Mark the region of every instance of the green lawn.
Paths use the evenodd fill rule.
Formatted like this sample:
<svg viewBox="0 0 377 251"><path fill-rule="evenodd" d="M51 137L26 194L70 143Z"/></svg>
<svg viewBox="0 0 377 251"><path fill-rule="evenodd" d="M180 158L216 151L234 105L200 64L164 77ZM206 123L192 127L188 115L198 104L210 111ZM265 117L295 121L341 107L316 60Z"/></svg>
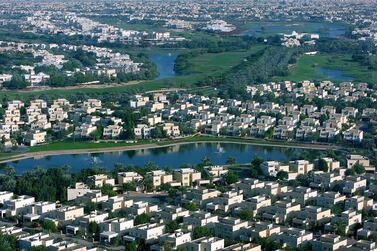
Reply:
<svg viewBox="0 0 377 251"><path fill-rule="evenodd" d="M14 156L18 154L16 153L0 153L0 162L1 160L5 160L9 159Z"/></svg>
<svg viewBox="0 0 377 251"><path fill-rule="evenodd" d="M117 86L98 88L69 89L65 90L48 90L27 92L23 91L22 92L16 91L0 91L0 99L15 99L28 100L40 97L41 98L51 97L56 98L69 98L70 96L81 95L97 95L99 96L105 94L133 93L139 93L166 88L190 88L194 86L192 85L205 77L201 74L193 74L185 76L180 76L159 80L153 80L142 82L138 84L126 86Z"/></svg>
<svg viewBox="0 0 377 251"><path fill-rule="evenodd" d="M143 92L163 88L175 86L175 82L171 81L167 83L162 81L147 81L142 83L133 85L125 86L106 87L100 88L89 88L65 90L48 90L27 92L9 91L0 91L0 99L6 98L11 99L16 99L27 100L32 98L49 96L54 97L59 97L63 98L65 97L69 97L73 95L93 94L98 94L98 95L106 93L109 94L114 94L122 92L127 92L132 93Z"/></svg>
<svg viewBox="0 0 377 251"><path fill-rule="evenodd" d="M221 137L201 135L179 139L174 140L166 139L160 141L148 140L139 140L134 143L130 143L123 141L117 141L119 142L111 141L101 141L97 142L91 141L76 141L68 140L30 147L27 152L59 151L64 150L96 149L101 149L119 147L131 146L135 146L149 144L154 144L162 146L167 145L179 143L204 142L224 142L247 143L256 143L266 145L282 146L282 142L274 141L264 141L252 139L246 139L235 137ZM5 158L14 155L14 153L0 153L0 158ZM288 144L284 143L284 145L299 146L301 145L293 142Z"/></svg>
<svg viewBox="0 0 377 251"><path fill-rule="evenodd" d="M209 76L217 75L229 71L233 67L242 63L245 58L251 54L263 49L266 46L255 46L251 48L252 49L217 53L206 53L193 58L191 67L187 71L188 73L195 74L203 74Z"/></svg>
<svg viewBox="0 0 377 251"><path fill-rule="evenodd" d="M300 57L295 65L291 67L288 76L280 77L276 77L275 80L289 80L298 82L304 80L315 80L319 81L324 80L331 80L335 82L343 82L335 78L336 79L330 79L326 76L318 72L317 68L321 67L323 68L342 71L343 76L351 77L357 82L365 82L372 83L377 81L377 71L368 69L368 67L364 66L357 62L353 61L350 55L321 54L313 56L305 55Z"/></svg>
<svg viewBox="0 0 377 251"><path fill-rule="evenodd" d="M101 141L97 142L91 141L76 141L68 140L41 145L30 147L28 152L34 152L53 151L70 150L91 149L95 150L96 149L102 149L118 147L135 146L147 144L167 145L172 143L185 142L189 142L194 141L192 142L211 140L216 140L216 137L207 137L199 136L197 137L192 137L184 139L176 140L170 140L168 139L158 142L151 140L139 140L135 143L130 143L123 141L117 141L119 142L111 141ZM3 158L10 156L12 154L4 154Z"/></svg>
<svg viewBox="0 0 377 251"><path fill-rule="evenodd" d="M123 141L117 142L102 142L82 141L78 141L74 142L70 140L65 141L57 142L56 142L44 145L35 146L29 148L29 152L53 151L68 150L92 149L96 149L109 148L118 147L133 146L151 143L150 141L142 140L138 141L135 143L128 143Z"/></svg>
<svg viewBox="0 0 377 251"><path fill-rule="evenodd" d="M192 60L193 66L189 71L195 73L202 73L209 74L222 72L230 70L233 67L241 62L243 58L250 54L246 51L234 51L236 52L213 53L208 53L197 57Z"/></svg>
<svg viewBox="0 0 377 251"><path fill-rule="evenodd" d="M191 69L189 74L158 80L149 80L138 84L126 86L107 87L99 88L91 88L59 90L36 91L30 92L8 91L0 91L0 98L28 100L36 98L44 98L48 97L57 98L68 98L75 95L95 95L99 96L103 94L136 93L138 93L166 88L190 88L195 87L194 84L208 76L213 76L229 70L234 66L242 62L243 59L252 53L265 47L263 46L256 46L246 51L235 51L219 53L207 53L199 56L193 59L193 69ZM130 51L136 53L140 51L148 52L148 49L135 50L136 49ZM158 49L155 53L166 53L166 50ZM176 50L179 52L187 51L182 49Z"/></svg>

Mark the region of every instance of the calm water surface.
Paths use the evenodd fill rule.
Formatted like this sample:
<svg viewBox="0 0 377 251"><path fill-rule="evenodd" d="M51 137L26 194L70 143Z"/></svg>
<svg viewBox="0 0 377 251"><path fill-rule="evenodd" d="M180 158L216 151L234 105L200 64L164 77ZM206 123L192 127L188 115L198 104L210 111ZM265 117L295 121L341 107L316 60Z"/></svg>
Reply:
<svg viewBox="0 0 377 251"><path fill-rule="evenodd" d="M322 75L324 75L327 79L337 81L350 81L354 80L354 78L344 75L344 73L342 70L328 69L330 68L317 67L315 70Z"/></svg>
<svg viewBox="0 0 377 251"><path fill-rule="evenodd" d="M278 160L282 161L290 159L302 152L302 150L289 148L285 148L260 146L232 143L194 143L190 144L180 145L169 147L165 147L152 149L136 150L106 153L67 155L60 155L44 157L39 159L31 158L8 163L9 165L15 167L18 174L37 166L45 168L54 167L60 167L67 164L71 167L71 171L76 172L82 169L96 166L111 170L115 164L133 165L142 166L151 161L161 167L167 167L178 168L184 164L199 164L204 157L208 157L214 164L225 164L228 157L235 157L238 163L249 163L256 156L268 160Z"/></svg>
<svg viewBox="0 0 377 251"><path fill-rule="evenodd" d="M155 79L162 79L172 77L176 76L175 75L174 67L175 61L177 57L177 53L166 51L168 52L160 52L154 53L156 52L151 52L148 54L151 60L152 61L156 64L157 68L157 71L161 74Z"/></svg>

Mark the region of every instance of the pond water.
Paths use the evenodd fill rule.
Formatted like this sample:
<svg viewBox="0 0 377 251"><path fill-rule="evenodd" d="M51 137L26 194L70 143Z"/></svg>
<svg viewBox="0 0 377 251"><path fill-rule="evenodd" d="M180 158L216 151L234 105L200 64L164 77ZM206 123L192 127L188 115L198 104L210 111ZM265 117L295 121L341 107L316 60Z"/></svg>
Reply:
<svg viewBox="0 0 377 251"><path fill-rule="evenodd" d="M354 78L344 75L344 72L341 70L332 69L320 67L316 67L318 68L315 68L316 72L317 72L326 77L327 79L335 81L353 81L354 79Z"/></svg>
<svg viewBox="0 0 377 251"><path fill-rule="evenodd" d="M175 61L177 57L177 53L167 51L165 52L152 52L148 53L149 56L151 61L152 61L156 64L157 68L157 71L161 74L155 79L162 79L172 77L176 76L175 75L174 67Z"/></svg>
<svg viewBox="0 0 377 251"><path fill-rule="evenodd" d="M275 160L282 161L291 159L300 155L304 150L289 148L262 146L232 143L192 143L188 144L140 150L134 150L104 153L60 155L50 156L37 159L31 158L21 160L7 163L9 165L15 167L17 174L21 174L25 171L37 166L44 168L53 167L60 167L64 165L70 165L72 173L84 168L94 167L101 167L110 170L117 164L143 166L148 162L153 162L161 167L167 167L178 168L184 164L197 164L201 162L204 157L208 157L214 164L225 164L229 157L234 157L238 163L242 164L249 163L256 156L266 160Z"/></svg>
<svg viewBox="0 0 377 251"><path fill-rule="evenodd" d="M272 35L282 33L291 33L294 31L299 32L316 33L323 37L327 37L334 38L344 36L346 31L345 27L339 24L329 23L286 23L278 24L280 23L273 24L275 23L255 23L248 29L242 32L241 35L248 36L259 36Z"/></svg>

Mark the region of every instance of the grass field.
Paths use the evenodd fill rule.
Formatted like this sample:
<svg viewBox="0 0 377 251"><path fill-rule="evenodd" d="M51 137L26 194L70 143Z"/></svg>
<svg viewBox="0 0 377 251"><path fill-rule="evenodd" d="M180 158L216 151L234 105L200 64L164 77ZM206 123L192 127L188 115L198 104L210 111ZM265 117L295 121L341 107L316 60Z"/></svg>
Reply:
<svg viewBox="0 0 377 251"><path fill-rule="evenodd" d="M193 84L205 77L201 74L193 74L186 76L178 76L176 77L158 80L152 80L143 82L138 84L126 86L117 86L98 88L89 88L66 90L45 90L28 92L10 91L0 91L0 99L15 99L28 100L36 98L69 98L70 96L91 95L113 94L126 93L139 93L166 88L189 88L193 87Z"/></svg>
<svg viewBox="0 0 377 251"><path fill-rule="evenodd" d="M78 141L74 142L70 140L65 141L57 142L56 142L45 145L34 146L34 147L29 148L29 152L53 151L68 150L90 149L99 149L116 147L135 146L149 143L151 142L145 141L138 141L137 143L117 142L100 142L82 141Z"/></svg>
<svg viewBox="0 0 377 251"><path fill-rule="evenodd" d="M243 58L244 58L250 53L246 51L234 51L236 52L213 53L208 53L197 57L192 60L193 65L194 66L187 70L193 73L211 74L210 75L223 72L229 70L236 65L242 62Z"/></svg>
<svg viewBox="0 0 377 251"><path fill-rule="evenodd" d="M341 71L343 76L352 77L354 82L365 82L372 83L377 81L377 71L368 69L368 67L364 66L359 63L352 60L350 55L342 55L322 54L320 55L313 55L315 56L304 55L300 57L295 65L291 67L290 71L288 76L280 77L276 77L275 80L289 80L293 81L312 80L331 80L335 82L342 82L342 80L336 79L336 77L331 78L320 73L317 69L322 68L333 70Z"/></svg>
<svg viewBox="0 0 377 251"><path fill-rule="evenodd" d="M226 72L230 70L235 66L243 62L244 59L251 54L256 52L265 48L265 46L256 46L248 50L224 52L220 53L206 53L198 56L191 59L192 64L188 70L186 71L190 74L202 74L210 76L218 75L218 74Z"/></svg>
<svg viewBox="0 0 377 251"><path fill-rule="evenodd" d="M69 97L73 95L94 94L101 94L105 93L110 94L114 93L127 92L132 93L143 92L163 88L170 87L174 87L174 82L165 83L161 81L147 81L142 83L134 85L97 88L91 88L59 90L46 90L25 92L11 91L0 91L0 99L8 98L9 99L18 99L27 100L31 98L42 97Z"/></svg>
<svg viewBox="0 0 377 251"><path fill-rule="evenodd" d="M219 53L207 53L199 56L193 59L193 67L188 74L159 80L152 80L133 85L125 86L117 86L98 88L89 88L60 90L48 90L27 92L15 91L4 91L0 92L0 98L28 100L36 98L47 98L45 97L55 98L62 97L60 98L69 97L75 95L94 95L128 93L138 93L166 88L190 88L194 87L194 84L208 76L213 76L227 71L236 65L242 62L243 59L252 53L264 48L264 46L256 46L246 51L235 51ZM165 53L170 50L158 49L152 53ZM133 53L144 51L149 53L149 49L143 49L141 50L132 50ZM179 54L186 50L177 50Z"/></svg>

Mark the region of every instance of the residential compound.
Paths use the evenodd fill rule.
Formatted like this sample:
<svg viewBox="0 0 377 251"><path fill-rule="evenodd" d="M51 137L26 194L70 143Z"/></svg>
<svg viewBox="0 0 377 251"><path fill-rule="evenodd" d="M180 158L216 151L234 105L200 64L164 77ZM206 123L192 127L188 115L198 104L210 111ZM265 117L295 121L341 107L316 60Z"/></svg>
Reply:
<svg viewBox="0 0 377 251"><path fill-rule="evenodd" d="M191 0L62 1L44 0L0 0L0 163L0 251L104 251L275 251L377 251L377 92L375 75L377 58L377 0L291 0L283 1L237 0L215 1ZM222 160L217 163L204 156L201 162L187 164L177 159L166 168L148 162L142 167L119 162L111 169L102 169L96 157L88 166L83 162L73 173L66 167L33 168L31 163L21 175L8 159L38 157L51 154L107 151L140 150L127 152L127 156L155 154L179 150L179 145L194 142L219 142L216 154ZM220 142L263 145L264 153L259 156L251 152L239 152L249 158L248 163L239 163L222 148ZM166 79L152 55L165 50L176 76ZM332 66L347 68L344 73L352 76L331 77ZM284 156L271 154L271 147L284 147ZM302 58L309 60L302 73L290 71L299 69ZM157 151L143 149L164 146ZM315 75L305 73L311 69Z"/></svg>
<svg viewBox="0 0 377 251"><path fill-rule="evenodd" d="M10 53L17 52L21 54L29 55L34 59L27 62L27 65L21 64L15 64L9 69L9 73L0 74L0 84L11 81L13 77L12 72L16 69L23 73L21 75L29 87L38 87L50 85L50 75L43 72L45 68L48 72L53 68L62 73L67 78L89 74L98 78L102 76L109 79L115 78L120 74L139 73L143 63L138 63L131 59L130 55L116 52L109 48L83 45L78 45L38 43L24 43L0 41L1 53ZM67 67L67 63L73 58L81 58L87 60L84 66L79 64L73 67ZM100 83L95 79L88 81L81 81L73 84L82 84L86 85Z"/></svg>
<svg viewBox="0 0 377 251"><path fill-rule="evenodd" d="M374 147L373 136L373 129L376 125L376 108L358 106L360 101L376 102L375 91L365 84L355 84L348 82L338 85L326 80L317 84L307 81L297 83L287 81L278 83L272 83L248 86L246 90L252 98L248 101L202 96L183 92L173 93L159 93L130 96L126 104L120 105L116 103L97 99L90 99L72 103L66 99L59 99L49 102L39 99L25 103L18 100L11 100L3 104L4 112L0 126L0 134L3 139L2 144L6 150L14 146L43 144L61 138L86 140L113 139L125 139L132 140L145 139L178 138L199 133L204 134L269 139L300 142L316 142L350 144L348 145ZM141 115L133 121L134 128L128 127L123 118L114 114L122 114L122 109L129 109ZM275 167L277 163L272 162L265 166L263 172L275 175L280 171L287 171L285 166ZM312 167L304 162L294 164L301 175L309 172ZM330 104L340 99L347 101L347 106L335 106ZM16 141L14 136L20 133L24 136L23 141ZM267 101L263 98L275 96L274 101ZM284 97L292 100L288 103L280 100ZM359 160L366 168L370 165ZM337 167L329 165L330 170Z"/></svg>
<svg viewBox="0 0 377 251"><path fill-rule="evenodd" d="M169 32L150 31L152 32L125 29L116 27L108 24L102 23L86 17L78 16L77 13L71 12L66 13L61 11L54 11L50 12L42 11L36 11L33 16L27 17L27 22L22 25L22 29L25 31L32 32L38 34L58 34L70 36L75 36L79 35L83 36L87 36L99 43L107 42L112 43L134 44L138 44L145 41L152 43L177 43L185 40L185 38L178 36L174 36Z"/></svg>
<svg viewBox="0 0 377 251"><path fill-rule="evenodd" d="M232 166L205 166L202 172L194 168L184 168L172 170L157 170L149 172L125 171L114 174L98 174L86 177L82 182L75 183L67 189L67 201L61 202L36 201L35 197L26 195L15 196L13 192L0 192L1 205L0 214L2 222L9 222L0 228L2 234L15 236L21 250L31 250L31 247L44 246L51 250L110 250L138 245L142 239L144 250L164 250L167 245L173 250L264 250L267 244L262 243L260 238L267 238L269 243L275 248L308 248L312 250L376 250L377 222L377 203L375 199L377 177L374 172L361 172L356 176L347 172L358 165L367 164L367 157L350 155L341 163L353 164L344 166L338 161L328 157L322 160L336 168L321 171L321 161L296 160L284 163L272 160L262 162L258 168L258 178L243 178L229 182L227 176L233 172ZM59 227L60 233L52 233L44 228L46 222ZM92 241L83 241L83 236L92 234L93 225L99 228ZM283 178L276 178L275 170L284 170L288 175ZM165 198L156 204L147 199L156 195ZM29 224L42 224L42 229L30 231ZM124 190L126 184L134 184L135 193ZM116 194L108 195L103 193L106 185ZM22 224L11 223L13 218L22 219ZM360 160L357 164L351 163L356 159ZM231 245L225 240L232 240ZM207 231L204 235L199 231Z"/></svg>
<svg viewBox="0 0 377 251"><path fill-rule="evenodd" d="M18 24L24 32L31 32L37 34L53 34L71 36L79 35L89 37L98 41L132 43L139 43L143 41L152 41L162 43L181 41L181 37L172 35L170 31L181 31L199 29L227 33L236 30L235 24L251 21L286 20L325 20L329 22L344 22L352 25L352 35L364 40L376 39L376 17L369 12L375 8L374 2L368 1L348 1L340 6L337 1L319 1L312 5L305 5L303 0L281 4L275 1L268 4L258 1L248 1L243 0L239 1L213 3L200 1L193 1L182 3L178 1L150 1L146 4L141 4L137 1L127 1L127 5L116 2L84 2L79 5L69 2L65 2L57 5L53 3L46 3L42 6L33 2L28 4L9 2L4 2L1 7L8 12L22 13L22 20L2 18L3 24ZM134 29L115 25L118 22L108 22L108 18L102 17L111 17L116 21L121 20L128 24L148 24L152 21L161 25L162 29L147 30L142 25L140 29Z"/></svg>

